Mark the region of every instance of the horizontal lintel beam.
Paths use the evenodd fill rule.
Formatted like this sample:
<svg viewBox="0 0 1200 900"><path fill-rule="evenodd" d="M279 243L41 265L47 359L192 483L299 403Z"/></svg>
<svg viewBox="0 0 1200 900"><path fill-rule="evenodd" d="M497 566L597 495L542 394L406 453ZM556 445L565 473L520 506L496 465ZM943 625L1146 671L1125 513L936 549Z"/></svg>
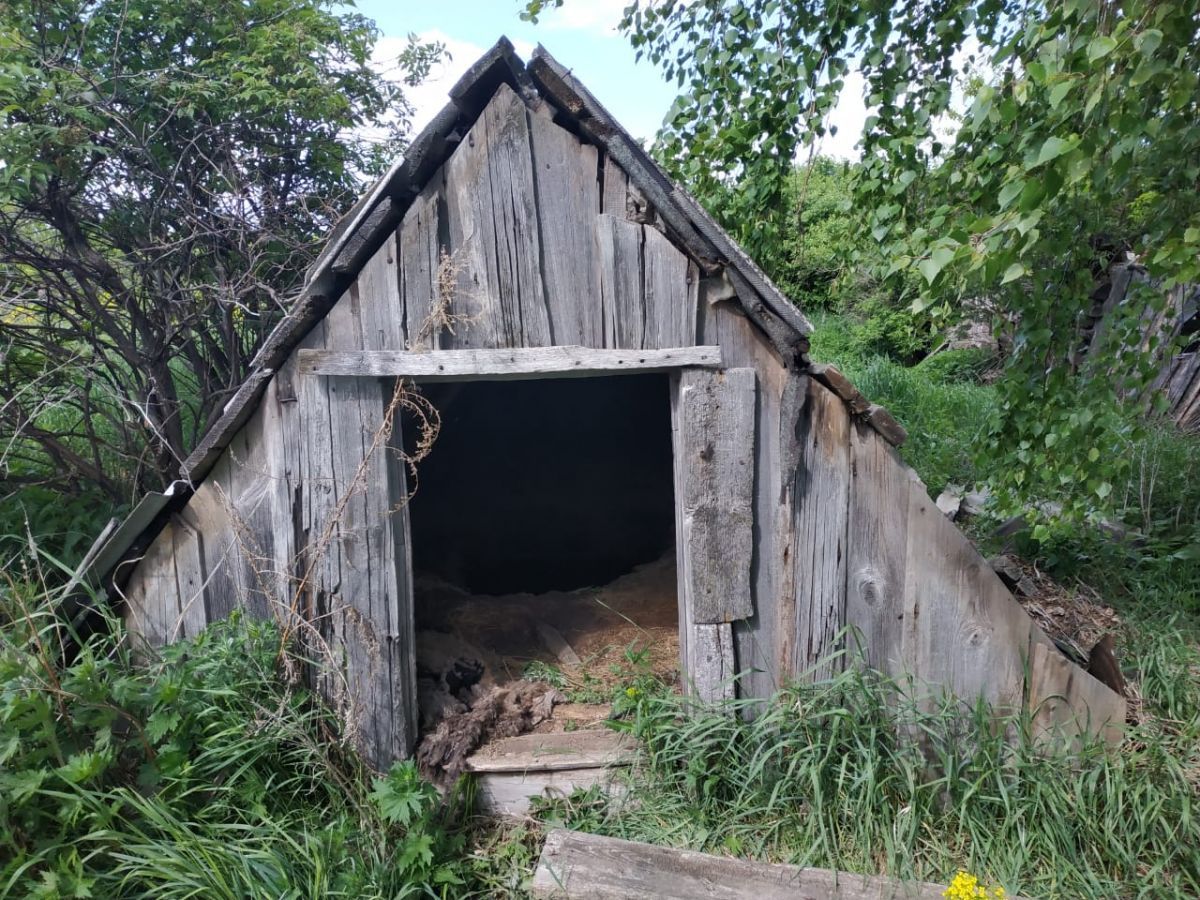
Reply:
<svg viewBox="0 0 1200 900"><path fill-rule="evenodd" d="M430 351L345 351L302 349L298 351L298 372L307 375L410 378L416 380L492 380L602 376L622 372L659 372L691 367L718 368L722 365L721 347L715 346L630 350L596 349L572 346L538 348L434 350Z"/></svg>

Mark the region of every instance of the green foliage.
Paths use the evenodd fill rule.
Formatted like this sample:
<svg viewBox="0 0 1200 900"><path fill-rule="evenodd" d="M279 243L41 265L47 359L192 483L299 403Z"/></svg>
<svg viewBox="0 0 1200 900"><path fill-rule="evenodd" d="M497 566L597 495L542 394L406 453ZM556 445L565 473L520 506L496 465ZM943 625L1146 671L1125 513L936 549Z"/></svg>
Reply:
<svg viewBox="0 0 1200 900"><path fill-rule="evenodd" d="M793 160L827 130L827 118L853 66L862 74L869 115L861 139L864 160L852 171L857 230L875 242L884 277L901 278L915 310L952 321L973 298L986 297L1014 332L997 416L986 443L994 486L1021 500L1055 498L1066 518L1090 518L1112 508L1115 483L1124 476L1119 446L1134 436L1116 398L1147 385L1156 348L1129 340L1140 311L1163 303L1162 291L1145 291L1096 355L1113 364L1079 369L1073 361L1081 315L1090 306L1095 272L1107 265L1092 240L1107 233L1127 242L1166 286L1200 278L1200 21L1190 3L993 0L953 0L940 4L827 3L822 0L676 0L666 3L634 0L621 25L639 55L651 59L682 91L659 137L657 151L669 169L711 203L756 256L770 260L789 238L789 223L776 211L787 208ZM562 0L543 0L528 5L530 15Z"/></svg>
<svg viewBox="0 0 1200 900"><path fill-rule="evenodd" d="M797 864L945 882L961 867L1027 896L1123 896L1192 897L1200 888L1200 832L1195 815L1200 711L1186 664L1200 663L1194 648L1164 662L1163 675L1187 679L1193 693L1170 700L1147 680L1151 710L1175 702L1179 717L1170 727L1135 727L1119 753L1089 744L1068 757L1041 753L1025 736L1012 741L983 708L971 712L951 703L924 712L902 703L898 719L890 700L905 688L854 668L828 682L794 686L764 706L755 701L754 717L686 710L679 698L652 698L639 705L630 725L645 749L631 782L635 804L588 792L550 806L541 815L550 824L679 847ZM1028 722L1014 720L1008 734L1028 736ZM1167 646L1188 647L1180 634L1171 634ZM920 733L925 753L909 737Z"/></svg>
<svg viewBox="0 0 1200 900"><path fill-rule="evenodd" d="M0 487L40 483L79 493L83 481L115 503L127 502L131 491L160 487L177 476L179 463L244 378L256 348L284 311L322 235L350 204L365 182L403 148L412 111L400 82L384 76L370 60L379 34L371 21L329 0L11 0L0 5L0 320ZM396 62L408 86L420 80L442 49L412 40Z"/></svg>
<svg viewBox="0 0 1200 900"><path fill-rule="evenodd" d="M956 363L967 369L980 362L978 354L941 353L915 368L907 368L884 356L873 354L871 342L863 341L856 323L837 316L815 317L811 354L817 361L835 363L867 397L884 406L906 426L910 438L901 449L902 456L917 471L935 497L946 484L973 485L984 480L979 463L981 444L986 438L998 409L994 389L978 384L975 378L952 377Z"/></svg>
<svg viewBox="0 0 1200 900"><path fill-rule="evenodd" d="M288 661L275 627L234 617L153 657L135 661L117 622L106 623L117 631L77 636L52 614L44 596L27 583L7 583L0 591L0 761L0 893L6 896L305 897L457 896L462 882L459 841L443 826L443 807L434 789L420 781L411 763L399 764L373 783L340 738L336 721L306 690L284 677L295 661Z"/></svg>

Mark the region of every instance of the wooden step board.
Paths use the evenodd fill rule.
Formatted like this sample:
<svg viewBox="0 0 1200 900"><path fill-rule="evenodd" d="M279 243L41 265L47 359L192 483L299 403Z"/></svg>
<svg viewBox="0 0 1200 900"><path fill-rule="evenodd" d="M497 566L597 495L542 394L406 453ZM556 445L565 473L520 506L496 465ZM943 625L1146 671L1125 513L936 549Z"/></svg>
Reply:
<svg viewBox="0 0 1200 900"><path fill-rule="evenodd" d="M759 863L558 829L549 832L531 888L534 897L561 900L629 900L652 897L667 900L844 900L942 900L946 886L924 882L904 882L895 879L787 865Z"/></svg>
<svg viewBox="0 0 1200 900"><path fill-rule="evenodd" d="M528 813L531 798L538 796L567 796L575 790L600 785L610 792L621 791L621 786L613 783L613 768L629 765L636 745L628 736L606 730L547 734L528 734L491 742L466 760L466 768L476 778L480 810L498 815L522 816Z"/></svg>

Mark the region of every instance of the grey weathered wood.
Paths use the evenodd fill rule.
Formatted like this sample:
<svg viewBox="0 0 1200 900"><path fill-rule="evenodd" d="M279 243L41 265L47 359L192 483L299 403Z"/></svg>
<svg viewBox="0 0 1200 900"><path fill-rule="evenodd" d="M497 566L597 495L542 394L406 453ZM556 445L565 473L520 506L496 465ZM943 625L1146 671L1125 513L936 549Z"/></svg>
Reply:
<svg viewBox="0 0 1200 900"><path fill-rule="evenodd" d="M477 753L466 760L466 770L474 772L516 772L595 768L626 764L633 758L637 745L630 735L606 730L600 731L591 730L559 733L529 734L495 740L488 743L484 752Z"/></svg>
<svg viewBox="0 0 1200 900"><path fill-rule="evenodd" d="M150 544L125 586L124 595L126 602L125 616L129 629L140 636L150 647L160 647L169 642L179 613L179 602L174 561L173 528L169 522Z"/></svg>
<svg viewBox="0 0 1200 900"><path fill-rule="evenodd" d="M687 681L691 694L703 703L716 704L735 699L736 695L736 659L731 624L692 624L688 631L686 665Z"/></svg>
<svg viewBox="0 0 1200 900"><path fill-rule="evenodd" d="M915 677L917 694L929 699L945 691L970 704L983 698L1000 712L1018 712L1024 703L1025 658L1029 644L1032 622L992 569L951 522L938 509L919 480L909 484L908 532L905 571L905 604L902 637L903 670Z"/></svg>
<svg viewBox="0 0 1200 900"><path fill-rule="evenodd" d="M627 203L629 184L628 176L610 155L604 153L601 175L603 179L600 212L622 219L627 218Z"/></svg>
<svg viewBox="0 0 1200 900"><path fill-rule="evenodd" d="M910 478L886 442L872 429L863 423L854 423L850 431L851 473L849 496L846 623L851 629L851 648L860 652L868 665L895 677L903 676L901 643L904 605L908 507L910 495Z"/></svg>
<svg viewBox="0 0 1200 900"><path fill-rule="evenodd" d="M580 790L598 789L612 798L624 796L627 792L626 782L619 777L622 768L588 767L583 768L552 770L531 770L515 772L486 772L473 775L476 787L477 810L490 815L512 818L525 818L530 814L532 798L552 798L565 799Z"/></svg>
<svg viewBox="0 0 1200 900"><path fill-rule="evenodd" d="M242 595L236 533L229 515L229 507L233 483L230 454L227 447L188 502L185 512L186 519L201 536L207 617L209 623L225 618L238 606Z"/></svg>
<svg viewBox="0 0 1200 900"><path fill-rule="evenodd" d="M534 377L583 377L609 375L615 372L663 372L688 367L716 368L721 365L720 347L675 347L663 349L627 351L566 346L489 350L452 350L428 352L300 350L297 356L301 375L395 378L401 377L419 380L502 380Z"/></svg>
<svg viewBox="0 0 1200 900"><path fill-rule="evenodd" d="M184 638L195 638L208 624L204 593L206 580L200 532L189 523L186 510L172 517L173 535L173 550L180 607L178 626L170 637L172 641Z"/></svg>
<svg viewBox="0 0 1200 900"><path fill-rule="evenodd" d="M891 444L898 447L903 445L907 439L907 432L899 422L883 407L877 404L870 404L865 414L865 421L878 433Z"/></svg>
<svg viewBox="0 0 1200 900"><path fill-rule="evenodd" d="M357 273L385 235L392 232L400 216L399 210L390 198L384 197L359 226L349 235L346 243L332 265L333 271L340 275Z"/></svg>
<svg viewBox="0 0 1200 900"><path fill-rule="evenodd" d="M456 275L451 311L472 321L449 338L450 346L488 348L547 345L554 343L539 263L542 253L536 205L531 143L526 107L507 84L502 84L445 167L445 193L451 260Z"/></svg>
<svg viewBox="0 0 1200 900"><path fill-rule="evenodd" d="M1063 749L1078 748L1080 735L1097 735L1114 747L1122 740L1126 713L1126 700L1065 657L1037 627L1033 626L1029 658L1029 679L1028 702L1032 718L1034 738L1041 743Z"/></svg>
<svg viewBox="0 0 1200 900"><path fill-rule="evenodd" d="M694 344L697 340L697 296L693 288L697 285L689 267L689 261L664 235L652 228L643 227L643 313L646 324L645 347L676 347Z"/></svg>
<svg viewBox="0 0 1200 900"><path fill-rule="evenodd" d="M551 121L549 108L529 115L541 250L542 280L554 343L561 345L603 346L603 324L596 245L593 239L593 222L600 208L596 147L582 143L574 135Z"/></svg>
<svg viewBox="0 0 1200 900"><path fill-rule="evenodd" d="M753 551L753 511L756 374L751 367L714 372L690 370L681 374L679 389L679 442L676 451L683 463L681 491L682 521L677 540L683 549L694 625L715 625L746 617L754 612L749 578Z"/></svg>
<svg viewBox="0 0 1200 900"><path fill-rule="evenodd" d="M604 345L608 347L636 349L646 347L646 318L643 301L643 253L644 227L609 214L602 214L594 218L593 227L599 270L599 290L604 332Z"/></svg>
<svg viewBox="0 0 1200 900"><path fill-rule="evenodd" d="M364 265L359 273L354 286L358 296L362 319L362 347L367 350L407 350L404 329L404 311L402 306L399 279L399 265L396 232L392 231L376 252Z"/></svg>
<svg viewBox="0 0 1200 900"><path fill-rule="evenodd" d="M841 667L841 661L829 657L841 648L838 637L846 622L846 587L850 464L849 451L850 418L844 402L819 382L809 379L807 400L797 433L802 437L802 456L796 469L794 482L795 546L793 557L794 617L791 627L792 646L787 668L792 676L826 677Z"/></svg>
<svg viewBox="0 0 1200 900"><path fill-rule="evenodd" d="M442 328L434 316L434 307L438 292L438 274L442 251L438 238L440 221L438 211L441 194L441 180L428 185L409 210L399 229L399 284L404 310L404 350L432 349L440 345Z"/></svg>
<svg viewBox="0 0 1200 900"><path fill-rule="evenodd" d="M779 864L755 862L577 832L557 829L548 832L531 888L534 897L567 900L630 900L653 897L665 900L693 900L701 897L716 900L853 900L940 900L946 888L942 885Z"/></svg>

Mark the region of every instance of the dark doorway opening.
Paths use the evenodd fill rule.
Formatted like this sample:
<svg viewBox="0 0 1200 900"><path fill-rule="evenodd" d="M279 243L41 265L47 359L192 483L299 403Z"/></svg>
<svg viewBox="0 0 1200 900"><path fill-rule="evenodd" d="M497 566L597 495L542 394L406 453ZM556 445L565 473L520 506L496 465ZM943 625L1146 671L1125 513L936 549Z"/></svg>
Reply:
<svg viewBox="0 0 1200 900"><path fill-rule="evenodd" d="M461 757L496 735L598 728L630 680L650 677L672 688L678 685L679 643L674 540L674 498L669 375L644 374L591 378L425 384L419 388L441 415L441 432L410 483L409 515L413 569L418 703L423 736L417 759ZM476 720L500 723L488 730Z"/></svg>
<svg viewBox="0 0 1200 900"><path fill-rule="evenodd" d="M432 452L420 466L410 504L414 570L439 577L476 595L569 590L608 583L637 565L658 559L673 546L674 514L668 375L657 374L597 378L428 384L421 389L441 414L441 430Z"/></svg>

